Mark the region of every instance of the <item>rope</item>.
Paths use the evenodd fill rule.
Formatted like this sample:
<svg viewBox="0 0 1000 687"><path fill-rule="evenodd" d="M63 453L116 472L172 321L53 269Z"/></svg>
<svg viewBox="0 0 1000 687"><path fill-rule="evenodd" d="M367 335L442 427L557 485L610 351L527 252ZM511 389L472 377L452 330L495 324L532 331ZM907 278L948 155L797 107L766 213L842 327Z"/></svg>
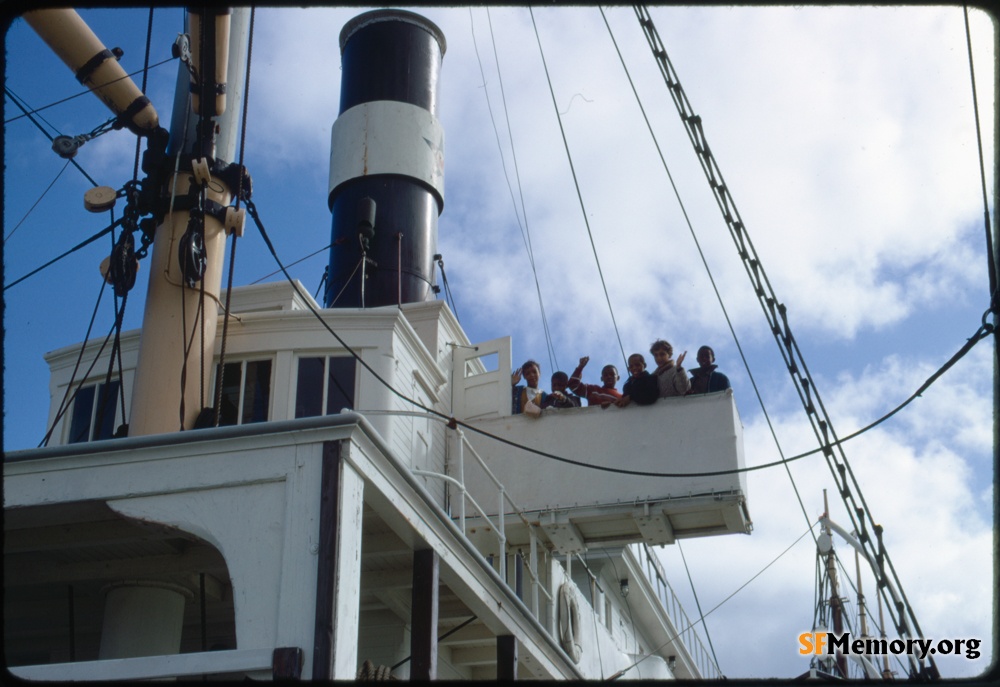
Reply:
<svg viewBox="0 0 1000 687"><path fill-rule="evenodd" d="M121 314L116 317L114 350L117 351L118 374L119 384L119 394L122 416L122 423L127 429L127 412L125 402L125 397L123 367L120 340L124 311L128 293L126 292L121 305Z"/></svg>
<svg viewBox="0 0 1000 687"><path fill-rule="evenodd" d="M700 601L695 588L693 580L691 576L681 544L680 540L676 541L688 579L700 618L707 639L712 653L713 660L717 668L719 668L719 663L716 652L714 648L705 618L701 608ZM810 527L810 533L813 529Z"/></svg>
<svg viewBox="0 0 1000 687"><path fill-rule="evenodd" d="M287 267L292 267L331 248L333 244L331 243L324 247L288 264ZM251 285L256 284L275 275L280 273L283 270L279 269L249 283ZM351 276L347 279L348 283L353 276L353 272Z"/></svg>
<svg viewBox="0 0 1000 687"><path fill-rule="evenodd" d="M328 265L324 268L324 272L322 277L313 296L314 300L318 299L320 291L322 290L324 286L327 282L329 273L329 267ZM324 297L324 303L325 301L325 295Z"/></svg>
<svg viewBox="0 0 1000 687"><path fill-rule="evenodd" d="M120 225L124 220L120 219L115 221L109 226L55 258L28 273L5 286L3 290L5 291L20 283L64 258L106 235L112 232L114 228Z"/></svg>
<svg viewBox="0 0 1000 687"><path fill-rule="evenodd" d="M207 316L205 306L205 280L203 277L199 282L199 315L200 353L199 376L200 374L199 400L200 408L205 408L205 355L206 351L205 328L205 322Z"/></svg>
<svg viewBox="0 0 1000 687"><path fill-rule="evenodd" d="M181 293L181 319L182 329L183 355L180 378L179 431L184 431L185 397L187 379L187 366L190 347L187 345L186 310L186 305L184 297L184 290L182 286L180 293ZM192 330L192 338L194 333Z"/></svg>
<svg viewBox="0 0 1000 687"><path fill-rule="evenodd" d="M235 268L236 248L238 237L234 232L230 249L230 260L223 320L223 328L220 345L220 356L216 374L216 386L214 406L214 425L219 426L221 415L222 389L231 300ZM244 86L239 159L239 167L241 171L236 191L236 201L235 206L238 210L243 192L243 183L244 177L243 164L244 160L249 87L250 81L250 63L252 55L252 47L255 12L255 8L251 7L250 12L248 45L247 52L247 63Z"/></svg>
<svg viewBox="0 0 1000 687"><path fill-rule="evenodd" d="M634 10L712 191L774 337L815 435L819 442L852 524L861 534L861 541L880 562L879 590L884 596L889 582L894 581L903 603L889 605L900 636L922 636L921 629L881 538L882 528L876 523L845 453L789 325L786 306L778 301L716 161L707 142L701 118L694 113L646 8L634 5ZM938 672L934 658L928 655L928 668L924 668L922 658L919 662L920 672L924 677L937 678ZM866 528L868 522L878 541L877 551ZM839 461L833 449L834 445L840 451ZM887 562L889 575L884 570Z"/></svg>
<svg viewBox="0 0 1000 687"><path fill-rule="evenodd" d="M357 272L365 258L363 256L356 264L354 269L345 281L339 292L337 294L330 302L329 307L333 307L344 292Z"/></svg>
<svg viewBox="0 0 1000 687"><path fill-rule="evenodd" d="M118 304L118 294L119 286L116 282L113 289L115 308L114 339L110 356L108 369L105 379L105 392L102 396L102 400L98 408L98 417L103 419L103 415L106 410L104 406L104 397L106 397L106 391L110 384L114 369L114 365L117 360L118 366L119 395L121 406L123 423L126 423L125 395L124 390L121 355L121 331L129 289L124 289L121 304ZM115 260L116 250L116 241L112 240L112 262ZM109 267L109 276L115 272ZM121 238L127 238L127 234L123 233Z"/></svg>
<svg viewBox="0 0 1000 687"><path fill-rule="evenodd" d="M437 263L441 272L443 285L445 290L446 302L450 299L452 311L454 312L456 319L460 324L460 319L454 297L453 297L445 271L443 259L439 257Z"/></svg>
<svg viewBox="0 0 1000 687"><path fill-rule="evenodd" d="M457 626L446 632L437 638L438 643L467 626L476 620L477 620L477 616L473 615ZM398 668L410 661L413 655L406 657L395 664L389 669L390 671Z"/></svg>
<svg viewBox="0 0 1000 687"><path fill-rule="evenodd" d="M67 404L56 417L51 428L40 446L46 444L50 438L51 434L58 422L69 409L77 394L83 387L87 379L94 368L104 350L114 331L113 326L109 331L91 363L80 382L74 391Z"/></svg>
<svg viewBox="0 0 1000 687"><path fill-rule="evenodd" d="M65 171L69 165L71 161L67 160L66 164L63 166L52 181L21 219L3 239L4 245L12 236L39 204L48 192L54 185Z"/></svg>
<svg viewBox="0 0 1000 687"><path fill-rule="evenodd" d="M623 360L627 366L627 358L622 344L620 335L614 315L593 237L578 180L569 150L568 143L562 121L558 113L558 109L551 80L542 48L532 8L528 7L533 26L548 84L561 134L581 209L582 214L594 256L602 286L608 306Z"/></svg>
<svg viewBox="0 0 1000 687"><path fill-rule="evenodd" d="M180 390L181 388L180 405L180 431L185 431L183 426L185 406L184 395L186 389L188 361L192 347L193 347L195 335L197 331L197 326L193 327L189 338L186 336L186 321L185 317L186 311L184 302L182 299L182 331L185 337L183 353L183 362L181 371ZM202 314L204 299L199 299L198 305L194 314L194 319L197 320Z"/></svg>
<svg viewBox="0 0 1000 687"><path fill-rule="evenodd" d="M972 50L968 11L968 5L963 4L963 11L969 66L974 117L976 133L982 195L984 209L985 231L987 251L989 284L991 299L991 305L995 311L998 305L996 300L998 288L997 270L994 258L994 249L992 238L984 162L982 139Z"/></svg>
<svg viewBox="0 0 1000 687"><path fill-rule="evenodd" d="M31 115L26 107L20 102L20 98L13 93L9 88L5 86L5 92L15 104L43 134L51 143L54 139ZM94 187L98 186L97 182L74 160L70 158L70 163L74 165Z"/></svg>
<svg viewBox="0 0 1000 687"><path fill-rule="evenodd" d="M811 533L816 523L814 523L785 549L754 575L709 611L683 629L679 631L649 653L612 676L608 680L615 680L650 656L654 655L669 644L683 635L683 633L701 623L710 615L735 596L786 554L807 535Z"/></svg>
<svg viewBox="0 0 1000 687"><path fill-rule="evenodd" d="M120 307L118 303L118 288L117 284L114 290L115 310L114 339L108 371L105 380L105 392L98 407L98 417L102 418L105 411L105 400L113 373L114 365L117 359L118 367L119 396L122 415L122 423L127 427L127 413L125 403L125 394L121 353L121 332L128 294L131 287L125 288ZM147 25L147 31L140 92L145 93L146 89L153 24L154 8L150 6ZM137 136L135 147L132 181L132 189L138 182L138 178L142 138ZM129 235L136 229L134 221L125 222L125 232ZM134 202L134 195L129 193L128 200L130 204ZM112 240L112 257L114 254L116 241ZM125 218L130 217L130 213L126 209ZM113 119L108 123L114 123L117 119ZM92 132L91 137L98 134Z"/></svg>
<svg viewBox="0 0 1000 687"><path fill-rule="evenodd" d="M88 341L91 333L107 282L102 279L102 283L83 342L64 395L52 424L43 439L39 444L39 447L46 446L56 425L63 414L70 394L71 389L81 362Z"/></svg>
<svg viewBox="0 0 1000 687"><path fill-rule="evenodd" d="M634 621L630 603L626 594L622 597L629 616L629 627L631 631L636 653L638 653L639 648L639 644L637 636L637 629ZM614 577L617 581L622 579L618 572L616 563L610 553L607 549L602 549L612 565L614 572ZM629 669L626 669L606 679L613 680Z"/></svg>
<svg viewBox="0 0 1000 687"><path fill-rule="evenodd" d="M649 132L673 191L703 265L745 369L780 457L785 462L784 452L751 369L708 262L668 165L662 150L617 43L614 37L603 9L599 8L609 34ZM811 521L790 468L786 464L785 469L806 523Z"/></svg>
<svg viewBox="0 0 1000 687"><path fill-rule="evenodd" d="M145 94L147 86L147 82L153 23L154 8L151 6L149 10L145 51L142 73L142 79L140 88L140 92ZM133 181L137 180L139 168L141 143L142 138L137 136L136 141L135 155L133 171Z"/></svg>
<svg viewBox="0 0 1000 687"><path fill-rule="evenodd" d="M474 25L472 29L473 43L483 82L483 88L500 155L500 159L510 195L517 223L526 249L536 288L537 297L552 371L557 370L558 366L542 299L541 291L534 259L523 193L523 188L520 181L515 148L513 144L513 137L501 74L489 7L486 7L486 11L497 69L498 80L511 148L515 175L521 200L521 212L524 216L524 223L522 224L506 164L496 121L494 117L485 75L475 36ZM473 24L473 14L470 6L470 24Z"/></svg>
<svg viewBox="0 0 1000 687"><path fill-rule="evenodd" d="M380 375L330 327L313 305L307 294L303 294L280 260L252 201L247 199L247 209L261 234L266 246L290 284L317 320L352 357L381 384L400 399L429 414L447 421L451 427L460 427L512 447L543 457L560 462L594 470L636 476L672 478L717 476L749 472L774 467L824 451L829 447L840 445L874 427L907 405L949 368L969 351L980 340L993 331L991 327L981 327L979 332L971 339L915 393L898 407L885 416L856 432L835 440L826 445L786 459L760 465L729 470L679 473L668 473L622 469L590 464L542 451L493 434L424 405L397 390Z"/></svg>
<svg viewBox="0 0 1000 687"><path fill-rule="evenodd" d="M24 111L23 114L15 116L5 120L4 123L8 124L12 122L25 117L29 117L42 111L90 93L92 92L88 89L41 107ZM131 73L117 79L107 82L104 86L109 85L146 71L155 68L172 61L177 58L172 57ZM143 91L146 89L144 85Z"/></svg>

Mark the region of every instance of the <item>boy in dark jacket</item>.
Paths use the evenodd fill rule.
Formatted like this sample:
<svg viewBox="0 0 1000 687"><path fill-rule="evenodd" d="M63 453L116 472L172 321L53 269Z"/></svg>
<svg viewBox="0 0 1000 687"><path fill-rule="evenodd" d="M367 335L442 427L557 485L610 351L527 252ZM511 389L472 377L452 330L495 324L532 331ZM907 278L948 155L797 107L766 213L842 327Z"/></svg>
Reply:
<svg viewBox="0 0 1000 687"><path fill-rule="evenodd" d="M569 378L565 372L561 371L556 371L551 378L551 384L552 392L546 396L542 403L542 408L574 408L581 407L581 402L580 397L572 393L567 389Z"/></svg>
<svg viewBox="0 0 1000 687"><path fill-rule="evenodd" d="M620 407L624 407L633 401L641 405L649 405L655 403L659 396L659 389L657 380L647 371L644 356L638 353L634 353L628 357L628 368L630 376L623 386L622 398L615 404Z"/></svg>
<svg viewBox="0 0 1000 687"><path fill-rule="evenodd" d="M697 360L700 367L691 371L691 386L689 394L695 394L715 392L731 388L730 382L727 376L716 370L714 349L706 345L700 347L697 354Z"/></svg>

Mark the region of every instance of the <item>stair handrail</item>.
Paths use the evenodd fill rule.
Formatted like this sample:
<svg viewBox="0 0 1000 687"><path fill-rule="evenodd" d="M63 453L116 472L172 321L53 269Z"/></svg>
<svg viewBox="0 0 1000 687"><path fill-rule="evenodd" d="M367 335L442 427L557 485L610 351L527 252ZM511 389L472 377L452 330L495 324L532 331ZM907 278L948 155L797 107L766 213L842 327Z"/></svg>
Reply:
<svg viewBox="0 0 1000 687"><path fill-rule="evenodd" d="M421 411L365 409L356 411L366 415L416 417L437 421L456 434L459 440L456 467L457 477L428 470L411 468L411 474L427 478L439 479L456 487L459 492L458 524L461 531L465 533L467 516L465 506L466 498L482 518L493 527L502 555L498 556L499 575L510 588L507 566L507 542L504 513L506 502L529 530L531 542L527 569L532 587L530 610L541 623L538 590L543 593L549 604L554 602L554 595L543 583L538 573L538 545L537 526L529 520L520 507L510 496L504 486L496 477L469 441L460 427L454 426L447 420L436 415ZM484 509L466 489L464 477L464 456L466 446L498 492L498 512L495 524ZM549 627L550 634L554 628Z"/></svg>

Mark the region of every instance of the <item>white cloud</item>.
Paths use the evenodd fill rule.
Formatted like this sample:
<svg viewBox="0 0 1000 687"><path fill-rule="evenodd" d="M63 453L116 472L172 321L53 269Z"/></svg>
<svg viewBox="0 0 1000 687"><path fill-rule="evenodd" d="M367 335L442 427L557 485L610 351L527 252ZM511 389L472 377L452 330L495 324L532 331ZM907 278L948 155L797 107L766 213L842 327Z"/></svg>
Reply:
<svg viewBox="0 0 1000 687"><path fill-rule="evenodd" d="M993 591L992 522L979 504L982 469L987 469L992 443L982 434L988 431L989 386L981 374L990 367L990 354L985 350L941 380L891 422L847 443L845 451L875 521L884 525L886 546L924 634L928 638L989 637L991 598ZM749 632L756 640L753 647L768 647L771 668L780 667L780 677L791 677L805 661L782 647L794 641L793 629L809 630L813 587L811 544L801 543L747 589L714 614L709 623L716 646L736 647L736 660L726 669L730 677L765 677L750 648L737 648ZM749 509L756 527L751 537L683 544L695 576L704 611L731 592L735 580L749 579L804 531L805 520L784 470L780 467L748 474ZM924 377L924 369L905 369L894 356L881 365L866 368L855 379L842 374L827 402L833 417L855 426L863 423L901 389ZM810 519L822 512L821 489L827 488L833 519L850 530L850 523L820 455L793 462L792 473ZM771 414L786 456L816 443L800 409ZM768 431L759 418L747 423L745 442L753 463L776 460ZM944 675L973 675L984 670L991 657L985 646L981 660L938 657ZM839 541L838 554L853 578L855 565L849 548ZM865 571L864 589L874 610L874 579ZM777 614L783 619L771 627L756 620ZM947 441L967 427L974 438ZM718 566L718 552L724 552L725 566ZM678 571L675 564L673 579L677 590Z"/></svg>

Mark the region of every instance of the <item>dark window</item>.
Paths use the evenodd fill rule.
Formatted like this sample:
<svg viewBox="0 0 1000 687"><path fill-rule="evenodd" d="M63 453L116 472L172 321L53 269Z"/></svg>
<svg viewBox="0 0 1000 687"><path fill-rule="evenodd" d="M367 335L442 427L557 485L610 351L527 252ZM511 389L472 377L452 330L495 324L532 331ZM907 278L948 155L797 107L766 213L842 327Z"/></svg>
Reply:
<svg viewBox="0 0 1000 687"><path fill-rule="evenodd" d="M68 443L77 443L111 438L114 433L120 383L116 380L108 384L102 383L85 386L76 391L70 423Z"/></svg>
<svg viewBox="0 0 1000 687"><path fill-rule="evenodd" d="M270 393L271 360L247 362L244 390L242 424L261 422L268 420Z"/></svg>
<svg viewBox="0 0 1000 687"><path fill-rule="evenodd" d="M89 441L95 386L91 385L78 389L74 402L69 439L69 443L77 443Z"/></svg>
<svg viewBox="0 0 1000 687"><path fill-rule="evenodd" d="M269 409L271 360L258 360L226 363L223 371L219 426L254 423L267 421Z"/></svg>
<svg viewBox="0 0 1000 687"><path fill-rule="evenodd" d="M295 418L317 416L322 414L322 400L324 358L300 358L298 368Z"/></svg>
<svg viewBox="0 0 1000 687"><path fill-rule="evenodd" d="M352 357L330 357L328 361L327 402L325 414L336 414L345 408L352 409L354 405L354 381L356 360Z"/></svg>
<svg viewBox="0 0 1000 687"><path fill-rule="evenodd" d="M354 398L356 362L353 357L310 357L299 359L295 414L296 418L338 413L345 408L354 408Z"/></svg>

